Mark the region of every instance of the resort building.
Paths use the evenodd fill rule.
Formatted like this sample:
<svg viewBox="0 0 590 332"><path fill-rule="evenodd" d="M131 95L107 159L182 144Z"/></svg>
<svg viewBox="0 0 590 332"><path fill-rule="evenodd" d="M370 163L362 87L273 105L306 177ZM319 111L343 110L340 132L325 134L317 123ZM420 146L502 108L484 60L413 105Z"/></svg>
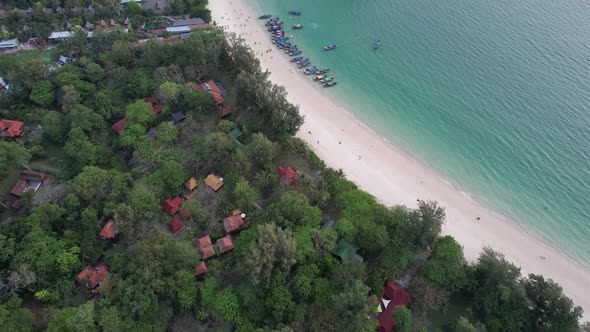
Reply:
<svg viewBox="0 0 590 332"><path fill-rule="evenodd" d="M232 239L230 235L226 235L226 236L222 238L217 240L217 245L221 254L223 254L230 251L234 249L234 245Z"/></svg>
<svg viewBox="0 0 590 332"><path fill-rule="evenodd" d="M202 260L199 264L194 267L196 277L200 277L204 275L207 271L206 263L203 261Z"/></svg>
<svg viewBox="0 0 590 332"><path fill-rule="evenodd" d="M184 184L185 188L190 191L192 191L198 187L198 185L197 180L193 177L189 178Z"/></svg>
<svg viewBox="0 0 590 332"><path fill-rule="evenodd" d="M287 184L291 184L296 183L299 179L299 174L294 170L290 167L286 167L278 166L277 170L281 180Z"/></svg>
<svg viewBox="0 0 590 332"><path fill-rule="evenodd" d="M188 19L178 19L174 20L170 27L186 27L190 30L188 31L195 29L205 27L209 26L208 25L203 19L199 18L190 18Z"/></svg>
<svg viewBox="0 0 590 332"><path fill-rule="evenodd" d="M171 233L175 234L183 228L184 228L184 225L183 224L177 216L174 216L168 225L168 227Z"/></svg>
<svg viewBox="0 0 590 332"><path fill-rule="evenodd" d="M395 325L392 315L392 313L395 307L402 306L407 307L410 303L411 297L405 290L391 282L392 281L385 280L384 285L384 292L382 297L379 301L379 305L377 311L379 313L378 322L378 332L391 332Z"/></svg>
<svg viewBox="0 0 590 332"><path fill-rule="evenodd" d="M218 105L222 105L224 103L224 99L223 97L224 93L222 89L212 80L210 80L206 82L198 85L195 90L197 91L201 91L206 92L212 95L215 99Z"/></svg>
<svg viewBox="0 0 590 332"><path fill-rule="evenodd" d="M162 207L164 211L165 211L172 216L173 215L175 215L180 209L181 204L182 206L183 200L180 196L175 196L177 197L166 199L166 200L162 202Z"/></svg>
<svg viewBox="0 0 590 332"><path fill-rule="evenodd" d="M191 33L191 29L187 26L180 26L176 27L168 27L166 28L166 32L176 35Z"/></svg>
<svg viewBox="0 0 590 332"><path fill-rule="evenodd" d="M103 239L113 239L118 233L118 227L111 218L105 224L101 231L100 230L99 236Z"/></svg>
<svg viewBox="0 0 590 332"><path fill-rule="evenodd" d="M23 170L20 174L20 178L12 189L11 194L17 197L21 197L25 192L37 192L42 185L48 178L47 174L40 172L33 171L27 170Z"/></svg>
<svg viewBox="0 0 590 332"><path fill-rule="evenodd" d="M345 239L341 239L336 246L332 251L332 254L338 257L343 261L353 261L362 262L364 258L357 254L359 247Z"/></svg>
<svg viewBox="0 0 590 332"><path fill-rule="evenodd" d="M223 180L223 178L218 177L211 173L206 177L204 181L206 185L216 192L220 190L223 186L224 185Z"/></svg>
<svg viewBox="0 0 590 332"><path fill-rule="evenodd" d="M62 41L73 37L75 35L71 32L67 31L55 31L57 32L53 32L49 35L48 40L56 42Z"/></svg>
<svg viewBox="0 0 590 332"><path fill-rule="evenodd" d="M0 119L0 137L7 137L14 138L19 136L22 135L22 129L24 125L24 123L19 121Z"/></svg>
<svg viewBox="0 0 590 332"><path fill-rule="evenodd" d="M233 110L230 106L224 106L220 107L216 110L215 111L219 117L223 118L228 116L232 114Z"/></svg>
<svg viewBox="0 0 590 332"><path fill-rule="evenodd" d="M226 234L230 234L239 232L247 227L247 225L244 220L245 216L247 215L243 213L242 214L240 210L235 210L231 216L224 219L223 220L223 224Z"/></svg>
<svg viewBox="0 0 590 332"><path fill-rule="evenodd" d="M125 125L128 121L129 119L128 117L124 117L119 121L113 125L112 124L112 128L117 134L121 134L122 130L123 130Z"/></svg>
<svg viewBox="0 0 590 332"><path fill-rule="evenodd" d="M208 235L198 239L196 243L200 253L201 257L202 260L206 260L216 255L212 242L209 236L209 235Z"/></svg>
<svg viewBox="0 0 590 332"><path fill-rule="evenodd" d="M77 276L76 274L75 280L79 283L86 286L88 289L92 290L93 293L98 294L97 287L102 283L106 282L110 276L108 269L105 264L101 262L102 263L97 263L94 267L88 266L81 271Z"/></svg>
<svg viewBox="0 0 590 332"><path fill-rule="evenodd" d="M15 38L13 39L4 40L0 41L0 49L12 49L16 48L19 44L19 43L18 39Z"/></svg>

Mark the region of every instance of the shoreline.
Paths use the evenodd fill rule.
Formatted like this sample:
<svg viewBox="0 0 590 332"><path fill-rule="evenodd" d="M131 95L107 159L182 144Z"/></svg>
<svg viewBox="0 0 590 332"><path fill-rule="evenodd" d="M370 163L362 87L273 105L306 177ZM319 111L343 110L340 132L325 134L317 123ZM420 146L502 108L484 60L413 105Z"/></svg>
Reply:
<svg viewBox="0 0 590 332"><path fill-rule="evenodd" d="M489 246L505 255L507 259L520 267L523 275L530 273L540 274L559 283L568 297L581 307L590 310L590 296L586 296L590 282L590 271L570 257L529 233L518 224L484 206L468 193L453 185L451 181L443 177L357 119L346 109L325 93L306 76L298 72L287 56L279 52L245 0L219 0L208 4L217 26L229 26L228 31L238 33L256 54L261 63L262 68L271 71L270 79L273 83L285 86L288 92L288 101L300 106L300 113L305 116L305 122L296 136L304 140L330 167L343 169L347 178L388 206L399 205L416 206L416 199L435 200L446 208L447 221L443 228L443 234L453 236L463 246L465 257L468 261L476 260L483 247ZM590 319L590 314L585 312L583 319Z"/></svg>

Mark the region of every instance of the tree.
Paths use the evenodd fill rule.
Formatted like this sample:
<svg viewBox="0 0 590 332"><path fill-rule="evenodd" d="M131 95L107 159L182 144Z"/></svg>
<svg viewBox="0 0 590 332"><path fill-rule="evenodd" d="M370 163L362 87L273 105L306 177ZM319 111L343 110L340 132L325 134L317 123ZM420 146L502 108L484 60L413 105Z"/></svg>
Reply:
<svg viewBox="0 0 590 332"><path fill-rule="evenodd" d="M242 178L236 183L233 193L234 200L236 204L240 209L249 210L254 207L260 195L254 188L250 186L248 181Z"/></svg>
<svg viewBox="0 0 590 332"><path fill-rule="evenodd" d="M149 124L155 119L155 115L150 104L142 100L138 100L126 106L126 114L129 118L129 122L139 124L144 126Z"/></svg>
<svg viewBox="0 0 590 332"><path fill-rule="evenodd" d="M5 175L10 167L19 166L23 166L28 162L31 157L30 153L17 143L2 140L0 143L0 175Z"/></svg>
<svg viewBox="0 0 590 332"><path fill-rule="evenodd" d="M418 208L410 214L408 219L400 224L401 231L404 235L404 238L411 239L411 242L420 247L424 247L430 243L440 234L442 226L445 221L445 208L438 206L437 202L420 200L418 204Z"/></svg>
<svg viewBox="0 0 590 332"><path fill-rule="evenodd" d="M64 111L68 112L74 109L79 103L81 99L80 93L76 89L74 86L68 85L64 85L61 89L61 103Z"/></svg>
<svg viewBox="0 0 590 332"><path fill-rule="evenodd" d="M175 278L176 285L175 289L176 295L176 299L181 308L188 309L193 307L196 303L197 293L197 288L196 284L194 280L194 276L192 272L188 270L181 270L176 273Z"/></svg>
<svg viewBox="0 0 590 332"><path fill-rule="evenodd" d="M250 274L251 281L255 284L267 279L272 275L275 270L287 272L296 262L295 258L296 246L291 233L289 230L284 230L272 223L258 226L258 238L250 244L249 253L244 262L246 271Z"/></svg>
<svg viewBox="0 0 590 332"><path fill-rule="evenodd" d="M94 322L94 302L89 302L78 307L71 307L58 310L49 323L47 331L52 332L60 332L95 331L96 329Z"/></svg>
<svg viewBox="0 0 590 332"><path fill-rule="evenodd" d="M161 84L158 88L156 94L157 98L165 105L170 105L177 100L182 90L182 86L176 83L167 81Z"/></svg>
<svg viewBox="0 0 590 332"><path fill-rule="evenodd" d="M422 268L421 273L427 280L435 285L452 293L456 292L463 288L467 282L467 264L464 257L462 248L452 236L446 236L439 239L434 246L432 256Z"/></svg>
<svg viewBox="0 0 590 332"><path fill-rule="evenodd" d="M263 167L268 166L277 158L278 154L278 150L275 144L269 140L261 133L256 133L252 135L253 151L253 158L259 165Z"/></svg>
<svg viewBox="0 0 590 332"><path fill-rule="evenodd" d="M372 254L376 254L380 252L384 249L387 244L388 240L388 235L386 227L382 225L378 225L373 222L365 222L359 224L357 228L356 237L356 241L360 247L367 251L367 253Z"/></svg>
<svg viewBox="0 0 590 332"><path fill-rule="evenodd" d="M48 80L40 80L34 84L29 97L32 101L42 106L47 106L51 105L55 98L53 84Z"/></svg>
<svg viewBox="0 0 590 332"><path fill-rule="evenodd" d="M72 128L78 128L82 130L89 135L95 132L106 127L105 122L101 115L86 107L82 105L77 105L67 116L67 118L70 122Z"/></svg>
<svg viewBox="0 0 590 332"><path fill-rule="evenodd" d="M412 312L407 307L403 306L398 306L393 309L392 315L392 319L395 324L395 331L404 332L408 332L412 331Z"/></svg>
<svg viewBox="0 0 590 332"><path fill-rule="evenodd" d="M460 316L455 325L455 331L458 332L486 332L486 328L480 322L472 323L466 318L462 316Z"/></svg>
<svg viewBox="0 0 590 332"><path fill-rule="evenodd" d="M65 119L64 114L56 111L49 111L43 118L43 124L42 122L43 131L43 135L53 142L58 143L63 143L67 138L68 133L70 129L68 123Z"/></svg>
<svg viewBox="0 0 590 332"><path fill-rule="evenodd" d="M321 211L316 207L310 205L308 198L304 195L295 191L288 191L283 194L277 204L269 208L269 210L276 208L281 217L288 221L287 225L290 226L295 225L299 226L318 227L321 220Z"/></svg>
<svg viewBox="0 0 590 332"><path fill-rule="evenodd" d="M526 295L532 306L530 307L532 323L536 331L579 331L578 321L582 316L583 311L581 307L574 305L572 300L563 294L561 287L550 279L546 280L542 275L529 274L528 278L524 282L524 287Z"/></svg>
<svg viewBox="0 0 590 332"><path fill-rule="evenodd" d="M129 147L134 146L141 143L146 140L147 136L146 135L147 130L144 126L138 123L127 123L125 126L125 130L122 131L119 137L119 142L122 147Z"/></svg>
<svg viewBox="0 0 590 332"><path fill-rule="evenodd" d="M217 108L217 103L213 96L206 92L200 91L196 91L185 89L182 93L179 102L179 109L192 113L197 114L209 114Z"/></svg>
<svg viewBox="0 0 590 332"><path fill-rule="evenodd" d="M376 302L373 297L368 297L369 288L359 280L355 280L348 288L344 289L339 293L332 296L332 305L339 317L343 318L342 325L342 331L374 331L375 327L375 321L367 319Z"/></svg>
<svg viewBox="0 0 590 332"><path fill-rule="evenodd" d="M180 186L181 186L188 177L188 173L181 164L175 161L168 161L163 164L159 170L148 176L147 181L151 186L153 191L159 197L170 197L176 195Z"/></svg>
<svg viewBox="0 0 590 332"><path fill-rule="evenodd" d="M116 203L126 200L128 191L131 185L131 176L127 173L122 173L114 169L106 170L93 166L88 166L83 168L81 173L68 183L69 191L79 197L84 202L92 207L99 207L110 201Z"/></svg>
<svg viewBox="0 0 590 332"><path fill-rule="evenodd" d="M33 315L28 309L21 307L21 300L16 295L10 297L6 303L0 304L0 322L2 322L2 329L7 331L22 332L33 331L32 321L33 323Z"/></svg>

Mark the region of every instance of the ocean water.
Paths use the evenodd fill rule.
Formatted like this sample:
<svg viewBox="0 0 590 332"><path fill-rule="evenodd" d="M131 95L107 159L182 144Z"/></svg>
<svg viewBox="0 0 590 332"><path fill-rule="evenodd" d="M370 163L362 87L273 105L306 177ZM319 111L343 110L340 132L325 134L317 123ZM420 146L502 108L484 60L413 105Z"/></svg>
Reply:
<svg viewBox="0 0 590 332"><path fill-rule="evenodd" d="M511 218L523 228L590 268L590 20L590 2L579 0L562 1L508 0L485 1L385 0L357 1L335 0L247 0L257 13L279 15L289 31L292 24L303 23L305 29L289 32L313 64L330 67L339 85L324 92L346 104L357 117L391 141L437 171L462 190L496 211ZM323 52L322 46L333 43L339 45L335 51ZM377 39L383 39L381 48L373 51L372 44ZM288 16L288 10L301 10L302 16Z"/></svg>

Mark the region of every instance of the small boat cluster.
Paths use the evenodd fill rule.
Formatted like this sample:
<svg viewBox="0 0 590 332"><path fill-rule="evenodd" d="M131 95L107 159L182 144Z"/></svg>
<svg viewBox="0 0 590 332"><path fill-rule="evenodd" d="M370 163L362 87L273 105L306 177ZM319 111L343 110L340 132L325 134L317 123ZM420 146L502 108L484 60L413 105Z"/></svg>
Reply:
<svg viewBox="0 0 590 332"><path fill-rule="evenodd" d="M302 72L307 75L316 75L313 80L320 83L324 87L332 87L337 85L333 78L326 75L330 70L329 68L321 68L311 65L311 60L301 55L303 51L299 49L297 45L289 41L294 37L286 35L282 27L283 23L278 16L274 18L270 15L261 15L258 19L266 20L265 25L271 36L272 43L289 56L292 57L290 61L296 65L299 68L303 69ZM296 30L301 29L305 26L302 24L298 24L292 27ZM289 14L298 16L302 13L298 11L290 11ZM337 45L329 45L324 48L328 50L334 49Z"/></svg>

